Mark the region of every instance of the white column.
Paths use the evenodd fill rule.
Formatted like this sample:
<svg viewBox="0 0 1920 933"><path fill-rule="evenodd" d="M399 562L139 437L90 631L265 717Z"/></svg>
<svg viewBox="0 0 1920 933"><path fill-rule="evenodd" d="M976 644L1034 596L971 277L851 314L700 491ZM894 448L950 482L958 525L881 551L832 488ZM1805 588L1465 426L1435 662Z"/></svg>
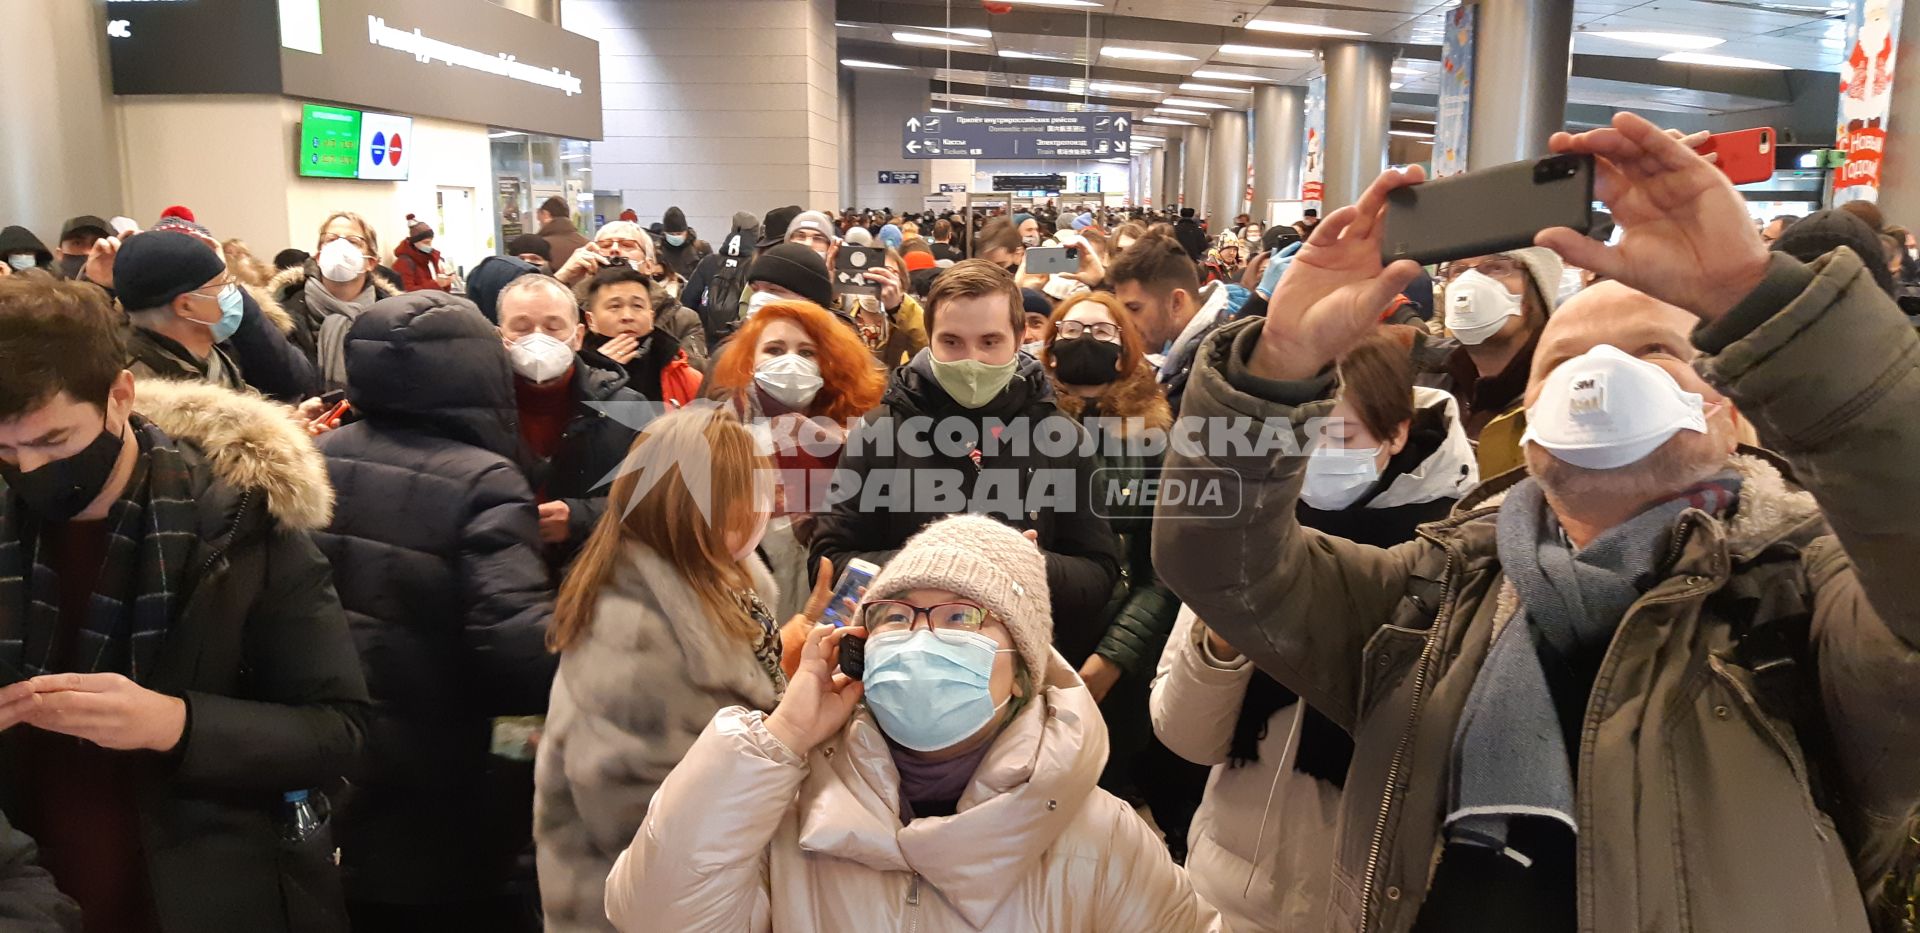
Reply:
<svg viewBox="0 0 1920 933"><path fill-rule="evenodd" d="M1247 124L1246 113L1238 110L1215 111L1212 117L1207 195L1202 212L1210 219L1210 231L1217 234L1230 229L1236 216L1245 210L1248 165Z"/></svg>
<svg viewBox="0 0 1920 933"><path fill-rule="evenodd" d="M1351 42L1332 45L1325 52L1327 87L1325 191L1321 216L1353 202L1386 166L1388 124L1390 119L1392 46Z"/></svg>
<svg viewBox="0 0 1920 933"><path fill-rule="evenodd" d="M104 4L97 2L20 0L0 6L0 85L8 89L0 104L0 225L23 224L54 250L61 222L82 213L109 217L125 211L114 103L107 63ZM144 158L187 158L184 154L146 154Z"/></svg>
<svg viewBox="0 0 1920 933"><path fill-rule="evenodd" d="M1254 202L1250 211L1264 222L1267 201L1299 199L1300 194L1300 174L1302 157L1305 89L1299 86L1261 85L1255 89L1253 117L1254 175Z"/></svg>
<svg viewBox="0 0 1920 933"><path fill-rule="evenodd" d="M1469 132L1468 167L1472 170L1543 156L1550 136L1564 127L1567 102L1574 6L1561 0L1479 0L1474 43L1473 102Z"/></svg>
<svg viewBox="0 0 1920 933"><path fill-rule="evenodd" d="M659 216L670 204L682 207L697 230L725 233L736 210L760 214L786 203L821 209L841 207L837 45L830 0L564 0L563 19L568 29L598 40L601 49L605 140L592 147L596 188L621 191L626 205L643 217ZM715 28L718 23L751 28Z"/></svg>
<svg viewBox="0 0 1920 933"><path fill-rule="evenodd" d="M1153 203L1136 206L1159 208L1165 206L1164 193L1167 189L1166 177L1169 165L1168 150L1164 147L1157 147L1149 150L1149 185L1145 188Z"/></svg>
<svg viewBox="0 0 1920 933"><path fill-rule="evenodd" d="M1197 216L1203 216L1207 207L1208 173L1211 151L1209 130L1205 127L1189 127L1184 130L1182 199L1181 207L1194 209Z"/></svg>

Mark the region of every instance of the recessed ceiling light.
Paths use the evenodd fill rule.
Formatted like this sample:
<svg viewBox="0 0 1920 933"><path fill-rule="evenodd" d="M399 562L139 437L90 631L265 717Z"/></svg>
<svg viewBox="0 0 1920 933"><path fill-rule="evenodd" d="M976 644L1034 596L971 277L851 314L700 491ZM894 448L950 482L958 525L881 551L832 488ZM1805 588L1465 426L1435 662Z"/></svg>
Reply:
<svg viewBox="0 0 1920 933"><path fill-rule="evenodd" d="M1315 53L1309 50L1232 44L1227 44L1220 47L1220 54L1286 58L1313 58Z"/></svg>
<svg viewBox="0 0 1920 933"><path fill-rule="evenodd" d="M1397 120L1396 122L1430 126L1437 126L1436 121L1430 120L1406 118Z"/></svg>
<svg viewBox="0 0 1920 933"><path fill-rule="evenodd" d="M1189 98L1175 97L1169 97L1162 100L1163 104L1187 107L1198 107L1212 109L1229 109L1229 105L1216 102Z"/></svg>
<svg viewBox="0 0 1920 933"><path fill-rule="evenodd" d="M1405 130L1389 130L1389 135L1416 139L1430 143L1434 138L1434 134Z"/></svg>
<svg viewBox="0 0 1920 933"><path fill-rule="evenodd" d="M1694 51L1677 51L1660 56L1658 61L1719 67L1741 68L1761 70L1791 70L1789 66L1759 60L1727 56L1723 56Z"/></svg>
<svg viewBox="0 0 1920 933"><path fill-rule="evenodd" d="M1169 52L1120 46L1104 46L1101 52L1102 56L1123 59L1159 61L1196 61L1193 56Z"/></svg>
<svg viewBox="0 0 1920 933"><path fill-rule="evenodd" d="M1148 116L1140 119L1139 122L1144 123L1162 125L1197 126L1200 124L1189 121L1157 116Z"/></svg>
<svg viewBox="0 0 1920 933"><path fill-rule="evenodd" d="M1092 90L1115 94L1157 96L1162 93L1162 90L1143 86L1101 81L1093 81L1086 86Z"/></svg>
<svg viewBox="0 0 1920 933"><path fill-rule="evenodd" d="M907 44L949 47L979 47L979 43L945 36L934 36L922 34L896 31L892 33L892 37L895 41Z"/></svg>
<svg viewBox="0 0 1920 933"><path fill-rule="evenodd" d="M1164 143L1166 138L1162 137L1135 133L1130 136L1130 141L1143 141L1152 144Z"/></svg>
<svg viewBox="0 0 1920 933"><path fill-rule="evenodd" d="M997 51L998 56L1012 59L1058 61L1071 61L1067 57L1005 49Z"/></svg>
<svg viewBox="0 0 1920 933"><path fill-rule="evenodd" d="M500 139L526 135L520 131L504 131L489 134L489 139Z"/></svg>
<svg viewBox="0 0 1920 933"><path fill-rule="evenodd" d="M1204 116L1208 115L1203 111L1199 111L1165 106L1153 108L1156 112L1198 116Z"/></svg>
<svg viewBox="0 0 1920 933"><path fill-rule="evenodd" d="M1002 0L1002 2L1034 6L1084 8L1098 8L1102 4L1089 0Z"/></svg>
<svg viewBox="0 0 1920 933"><path fill-rule="evenodd" d="M939 113L953 113L954 111L945 108L935 107L930 107L928 112Z"/></svg>
<svg viewBox="0 0 1920 933"><path fill-rule="evenodd" d="M917 28L931 31L977 38L993 38L993 33L988 29L965 27L942 27L918 26Z"/></svg>
<svg viewBox="0 0 1920 933"><path fill-rule="evenodd" d="M846 22L837 21L833 24L839 28L857 29L870 28L866 25Z"/></svg>
<svg viewBox="0 0 1920 933"><path fill-rule="evenodd" d="M1404 86L1404 82L1390 82L1390 90L1399 90Z"/></svg>
<svg viewBox="0 0 1920 933"><path fill-rule="evenodd" d="M1191 82L1184 82L1179 85L1179 89L1188 91L1218 93L1241 94L1251 93L1251 88L1237 88Z"/></svg>
<svg viewBox="0 0 1920 933"><path fill-rule="evenodd" d="M1364 32L1321 25L1278 21L1254 20L1246 23L1246 28L1250 30L1308 36L1364 36L1369 34Z"/></svg>
<svg viewBox="0 0 1920 933"><path fill-rule="evenodd" d="M904 66L893 64L854 59L841 59L840 64L847 67L869 69L898 70L909 70Z"/></svg>
<svg viewBox="0 0 1920 933"><path fill-rule="evenodd" d="M1724 43L1724 39L1707 36L1679 33L1626 31L1592 31L1584 34L1613 40L1680 51L1698 51L1716 47Z"/></svg>
<svg viewBox="0 0 1920 933"><path fill-rule="evenodd" d="M1266 83L1278 83L1278 79L1260 76L1239 74L1223 71L1202 69L1194 72L1192 77L1222 80L1235 80Z"/></svg>
<svg viewBox="0 0 1920 933"><path fill-rule="evenodd" d="M1396 65L1391 68L1392 73L1397 74L1411 76L1424 76L1427 72L1408 66Z"/></svg>

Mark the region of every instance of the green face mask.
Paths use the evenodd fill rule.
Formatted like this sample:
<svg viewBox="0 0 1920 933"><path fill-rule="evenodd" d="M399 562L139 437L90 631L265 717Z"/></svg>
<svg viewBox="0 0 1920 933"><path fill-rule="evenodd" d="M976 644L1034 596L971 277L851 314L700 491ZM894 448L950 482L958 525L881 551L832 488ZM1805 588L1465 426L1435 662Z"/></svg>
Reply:
<svg viewBox="0 0 1920 933"><path fill-rule="evenodd" d="M989 403L1003 391L1014 376L1018 362L1018 355L1004 364L994 365L971 359L948 362L931 359L933 373L938 383L954 400L967 409L978 409Z"/></svg>

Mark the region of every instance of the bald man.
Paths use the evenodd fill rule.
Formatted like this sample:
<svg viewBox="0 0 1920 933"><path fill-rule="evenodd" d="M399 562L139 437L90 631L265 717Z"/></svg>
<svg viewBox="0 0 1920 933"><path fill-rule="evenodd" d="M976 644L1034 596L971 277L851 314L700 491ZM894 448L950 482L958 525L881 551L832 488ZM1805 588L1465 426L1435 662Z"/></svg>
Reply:
<svg viewBox="0 0 1920 933"><path fill-rule="evenodd" d="M1368 331L1417 266L1378 261L1386 195L1422 175L1386 173L1358 201L1326 218L1274 291L1268 317L1221 328L1201 353L1182 415L1202 418L1204 457L1176 447L1165 465L1237 473L1244 496L1222 508L1161 503L1154 538L1156 569L1211 630L1352 734L1357 747L1343 797L1328 928L1399 933L1494 930L1791 933L1867 933L1869 895L1903 845L1905 820L1920 801L1920 542L1919 339L1855 255L1843 248L1810 265L1766 250L1752 231L1739 195L1715 168L1640 118L1622 113L1608 129L1552 139L1553 150L1596 155L1599 192L1627 233L1613 248L1557 228L1537 242L1614 280L1570 300L1543 330L1527 385L1526 466L1478 488L1416 541L1384 551L1302 529L1293 518L1304 459L1256 449L1263 421L1305 426L1331 392L1331 364ZM1734 445L1740 418L1779 456Z"/></svg>

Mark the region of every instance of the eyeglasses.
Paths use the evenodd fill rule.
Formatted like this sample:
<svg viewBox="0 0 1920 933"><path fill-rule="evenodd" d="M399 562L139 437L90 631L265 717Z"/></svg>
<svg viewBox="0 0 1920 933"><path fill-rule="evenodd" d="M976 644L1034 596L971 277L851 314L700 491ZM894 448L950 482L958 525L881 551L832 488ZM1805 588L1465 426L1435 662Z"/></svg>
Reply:
<svg viewBox="0 0 1920 933"><path fill-rule="evenodd" d="M642 249L641 243L634 239L602 239L595 244L602 249L617 249L637 251Z"/></svg>
<svg viewBox="0 0 1920 933"><path fill-rule="evenodd" d="M1496 256L1477 263L1467 262L1457 262L1449 264L1442 272L1442 282L1451 282L1469 271L1477 271L1489 277L1499 279L1512 279L1524 275L1524 266L1518 260L1503 256Z"/></svg>
<svg viewBox="0 0 1920 933"><path fill-rule="evenodd" d="M990 617L989 611L981 606L967 603L946 603L927 608L920 608L904 601L892 600L879 600L865 603L861 609L861 618L870 636L895 632L911 631L919 617L924 614L927 618L929 630L940 631L978 632Z"/></svg>
<svg viewBox="0 0 1920 933"><path fill-rule="evenodd" d="M224 298L239 287L230 275L224 281L198 289L192 290L191 294L217 300ZM212 295L205 294L208 289L214 290Z"/></svg>
<svg viewBox="0 0 1920 933"><path fill-rule="evenodd" d="M1090 324L1074 321L1062 321L1056 325L1057 336L1061 339L1076 339L1089 332L1097 340L1109 342L1118 342L1120 335L1120 325L1109 322L1097 322Z"/></svg>
<svg viewBox="0 0 1920 933"><path fill-rule="evenodd" d="M344 239L357 248L363 251L369 248L369 243L366 238L355 235L323 235L321 239L321 247L334 241Z"/></svg>

